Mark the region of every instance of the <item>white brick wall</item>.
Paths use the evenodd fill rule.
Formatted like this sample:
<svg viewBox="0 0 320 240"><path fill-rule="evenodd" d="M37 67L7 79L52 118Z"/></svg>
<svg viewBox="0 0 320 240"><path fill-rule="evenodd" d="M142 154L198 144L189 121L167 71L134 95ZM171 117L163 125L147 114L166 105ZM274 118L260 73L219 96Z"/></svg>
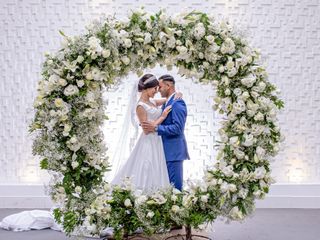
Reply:
<svg viewBox="0 0 320 240"><path fill-rule="evenodd" d="M320 66L320 47L319 40L320 5L319 1L288 0L272 1L250 1L246 0L230 1L221 0L213 1L199 1L185 0L181 1L165 0L156 1L138 0L134 1L124 0L73 0L66 1L52 0L48 1L32 0L1 0L0 5L0 163L0 184L11 184L42 183L46 178L46 173L38 169L38 161L31 154L31 139L27 132L27 126L33 116L32 106L44 51L55 51L59 46L61 39L57 31L61 29L68 35L78 34L84 31L84 25L94 18L98 18L105 13L114 13L118 16L125 16L130 9L144 5L147 10L157 11L161 8L166 8L169 13L179 12L185 8L214 13L219 17L225 16L246 32L253 45L260 48L267 62L271 81L277 84L282 91L286 106L280 117L281 123L286 139L283 151L277 156L273 165L273 172L278 182L287 183L293 182L312 183L320 183L320 81L318 73ZM188 119L195 119L199 121L204 118L203 122L211 124L215 121L193 111L195 103L202 105L205 101L201 100L201 96L192 95L190 83L182 83L181 89L192 102L189 102L189 111L195 113ZM207 147L196 145L198 136L189 137L190 146L196 152ZM190 131L200 127L198 123L188 122ZM208 153L203 152L203 156ZM208 130L204 129L202 133Z"/></svg>

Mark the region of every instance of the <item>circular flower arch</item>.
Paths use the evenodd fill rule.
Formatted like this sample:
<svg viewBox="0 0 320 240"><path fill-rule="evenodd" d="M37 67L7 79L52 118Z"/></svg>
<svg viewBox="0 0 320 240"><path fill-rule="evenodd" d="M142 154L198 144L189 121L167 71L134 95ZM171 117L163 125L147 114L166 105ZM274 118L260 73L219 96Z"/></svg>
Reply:
<svg viewBox="0 0 320 240"><path fill-rule="evenodd" d="M42 157L41 168L49 171L52 176L50 195L57 205L54 214L56 220L62 224L65 232L69 233L81 231L95 235L108 225L114 228L116 238L120 239L123 233L131 233L140 228L150 234L168 229L175 223L196 228L206 222L213 222L219 215L235 220L242 219L253 211L255 200L264 197L273 181L270 175L270 158L277 153L281 136L276 117L277 111L284 106L276 93L276 87L268 81L266 70L259 62L259 52L249 46L245 40L236 34L228 23L218 21L205 13L192 12L171 17L162 11L152 15L140 10L133 12L127 21L120 21L110 17L89 26L86 34L74 37L65 36L62 48L54 54L47 54L38 88L38 94L34 104L36 111L29 131L37 133L33 145L33 153ZM112 186L103 179L105 172L110 169L103 140L112 141L104 136L100 128L107 117L104 112L106 105L102 99L103 90L107 89L132 71L141 76L143 69L153 67L157 64L164 65L169 69L174 66L179 67L179 74L196 79L200 82L213 84L216 93L214 108L224 115L219 134L217 163L207 170L203 181L191 184L189 189L181 192L175 189L160 190L148 195L137 195L129 181L120 186Z"/></svg>

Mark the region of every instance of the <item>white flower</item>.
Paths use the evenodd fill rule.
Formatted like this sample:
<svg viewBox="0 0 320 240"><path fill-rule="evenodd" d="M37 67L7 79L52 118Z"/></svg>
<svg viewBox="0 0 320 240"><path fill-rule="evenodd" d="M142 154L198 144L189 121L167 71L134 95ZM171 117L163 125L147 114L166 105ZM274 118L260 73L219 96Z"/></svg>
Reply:
<svg viewBox="0 0 320 240"><path fill-rule="evenodd" d="M176 205L173 205L171 209L173 211L171 212L177 213L180 209L180 207Z"/></svg>
<svg viewBox="0 0 320 240"><path fill-rule="evenodd" d="M206 30L203 23L198 23L195 27L194 31L194 35L197 40L199 40L205 35L206 31Z"/></svg>
<svg viewBox="0 0 320 240"><path fill-rule="evenodd" d="M241 83L247 87L252 87L253 85L256 81L256 76L252 74L251 74L246 77L242 79L241 78Z"/></svg>
<svg viewBox="0 0 320 240"><path fill-rule="evenodd" d="M79 165L80 164L76 161L72 161L71 165L73 169L77 168Z"/></svg>
<svg viewBox="0 0 320 240"><path fill-rule="evenodd" d="M104 49L102 52L102 56L105 58L107 58L111 55L111 51L108 49Z"/></svg>
<svg viewBox="0 0 320 240"><path fill-rule="evenodd" d="M225 54L227 53L230 54L234 53L235 49L235 45L232 39L230 38L226 38L224 42L222 43L221 50L222 53Z"/></svg>
<svg viewBox="0 0 320 240"><path fill-rule="evenodd" d="M79 90L77 86L71 84L67 86L64 90L64 95L69 96L75 95L79 93Z"/></svg>
<svg viewBox="0 0 320 240"><path fill-rule="evenodd" d="M79 55L76 60L78 63L82 63L84 61L84 57L80 55Z"/></svg>
<svg viewBox="0 0 320 240"><path fill-rule="evenodd" d="M83 80L77 80L77 86L80 88L84 86L84 84L85 84Z"/></svg>
<svg viewBox="0 0 320 240"><path fill-rule="evenodd" d="M252 144L253 146L254 140L254 136L250 134L249 135L247 134L244 135L245 141L241 144L247 147L251 146Z"/></svg>
<svg viewBox="0 0 320 240"><path fill-rule="evenodd" d="M144 195L142 195L138 197L135 202L136 202L137 206L138 205L144 204L147 200L147 197Z"/></svg>
<svg viewBox="0 0 320 240"><path fill-rule="evenodd" d="M127 208L132 206L132 204L130 200L131 199L126 199L124 202L125 207L127 207Z"/></svg>
<svg viewBox="0 0 320 240"><path fill-rule="evenodd" d="M202 195L200 199L202 202L207 203L209 198L209 197L208 193L207 195Z"/></svg>
<svg viewBox="0 0 320 240"><path fill-rule="evenodd" d="M63 86L63 87L67 85L67 81L65 79L61 78L58 80L58 85Z"/></svg>
<svg viewBox="0 0 320 240"><path fill-rule="evenodd" d="M75 192L78 194L81 194L82 188L83 187L78 186L75 188Z"/></svg>
<svg viewBox="0 0 320 240"><path fill-rule="evenodd" d="M176 195L172 195L171 198L172 201L175 202L177 201L178 197Z"/></svg>
<svg viewBox="0 0 320 240"><path fill-rule="evenodd" d="M264 115L260 112L259 112L254 116L254 120L257 121L263 121L264 119Z"/></svg>
<svg viewBox="0 0 320 240"><path fill-rule="evenodd" d="M234 68L234 61L233 63L232 58L229 58L229 59L226 65L227 70L232 70L230 69Z"/></svg>
<svg viewBox="0 0 320 240"><path fill-rule="evenodd" d="M222 73L225 71L225 67L222 65L220 65L218 70L221 74Z"/></svg>
<svg viewBox="0 0 320 240"><path fill-rule="evenodd" d="M243 91L239 88L235 88L233 91L233 92L236 96L240 96L242 92Z"/></svg>
<svg viewBox="0 0 320 240"><path fill-rule="evenodd" d="M209 42L207 43L211 44L215 43L215 39L214 36L210 35L206 36L205 39Z"/></svg>
<svg viewBox="0 0 320 240"><path fill-rule="evenodd" d="M242 213L236 205L235 207L233 207L229 213L230 217L233 219L243 219L243 217L244 217Z"/></svg>
<svg viewBox="0 0 320 240"><path fill-rule="evenodd" d="M144 39L144 44L148 44L152 41L151 34L150 33L146 33Z"/></svg>
<svg viewBox="0 0 320 240"><path fill-rule="evenodd" d="M155 215L153 211L149 211L147 214L147 217L150 218L151 218Z"/></svg>
<svg viewBox="0 0 320 240"><path fill-rule="evenodd" d="M126 38L125 40L124 38L124 45L126 48L130 48L132 45L132 43L130 39Z"/></svg>
<svg viewBox="0 0 320 240"><path fill-rule="evenodd" d="M245 157L245 153L238 149L235 149L234 152L235 156L236 154L237 159L243 159Z"/></svg>
<svg viewBox="0 0 320 240"><path fill-rule="evenodd" d="M233 68L227 71L227 75L230 77L232 77L236 75L237 74L237 70L234 66Z"/></svg>
<svg viewBox="0 0 320 240"><path fill-rule="evenodd" d="M55 106L59 108L63 107L64 106L64 102L63 99L59 98L56 98L54 102Z"/></svg>
<svg viewBox="0 0 320 240"><path fill-rule="evenodd" d="M123 56L122 58L121 56L121 60L125 65L129 65L130 62L130 58L126 57L128 56Z"/></svg>
<svg viewBox="0 0 320 240"><path fill-rule="evenodd" d="M176 38L175 40L174 36L171 36L167 41L167 46L170 48L174 48L176 44Z"/></svg>
<svg viewBox="0 0 320 240"><path fill-rule="evenodd" d="M221 170L225 176L229 177L233 176L234 172L233 171L233 166L229 165L230 166L226 166L221 169Z"/></svg>
<svg viewBox="0 0 320 240"><path fill-rule="evenodd" d="M72 136L69 141L71 144L74 144L78 142L78 141L76 136Z"/></svg>
<svg viewBox="0 0 320 240"><path fill-rule="evenodd" d="M265 168L262 166L263 167L259 167L255 169L254 173L253 173L255 178L258 179L263 179L265 176L267 172Z"/></svg>

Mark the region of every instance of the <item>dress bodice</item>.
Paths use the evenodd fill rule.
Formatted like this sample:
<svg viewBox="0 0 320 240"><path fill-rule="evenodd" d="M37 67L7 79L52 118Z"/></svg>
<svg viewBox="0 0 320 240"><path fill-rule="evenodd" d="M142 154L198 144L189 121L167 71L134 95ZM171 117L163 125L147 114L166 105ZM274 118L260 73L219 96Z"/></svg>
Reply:
<svg viewBox="0 0 320 240"><path fill-rule="evenodd" d="M156 107L156 103L154 100L150 100L150 102L154 104L155 106L152 106L141 101L140 100L137 104L137 106L142 106L145 110L147 113L147 120L149 121L153 121L157 119L161 116L162 110L160 107Z"/></svg>

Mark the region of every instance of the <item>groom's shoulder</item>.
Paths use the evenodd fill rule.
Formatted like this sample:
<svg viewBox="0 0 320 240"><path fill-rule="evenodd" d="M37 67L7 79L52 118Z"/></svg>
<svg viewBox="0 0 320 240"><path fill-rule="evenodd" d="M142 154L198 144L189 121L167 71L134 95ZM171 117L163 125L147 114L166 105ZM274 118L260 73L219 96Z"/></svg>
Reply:
<svg viewBox="0 0 320 240"><path fill-rule="evenodd" d="M177 99L177 101L176 99L172 105L174 108L174 106L181 107L186 107L186 104L184 100L182 99Z"/></svg>

